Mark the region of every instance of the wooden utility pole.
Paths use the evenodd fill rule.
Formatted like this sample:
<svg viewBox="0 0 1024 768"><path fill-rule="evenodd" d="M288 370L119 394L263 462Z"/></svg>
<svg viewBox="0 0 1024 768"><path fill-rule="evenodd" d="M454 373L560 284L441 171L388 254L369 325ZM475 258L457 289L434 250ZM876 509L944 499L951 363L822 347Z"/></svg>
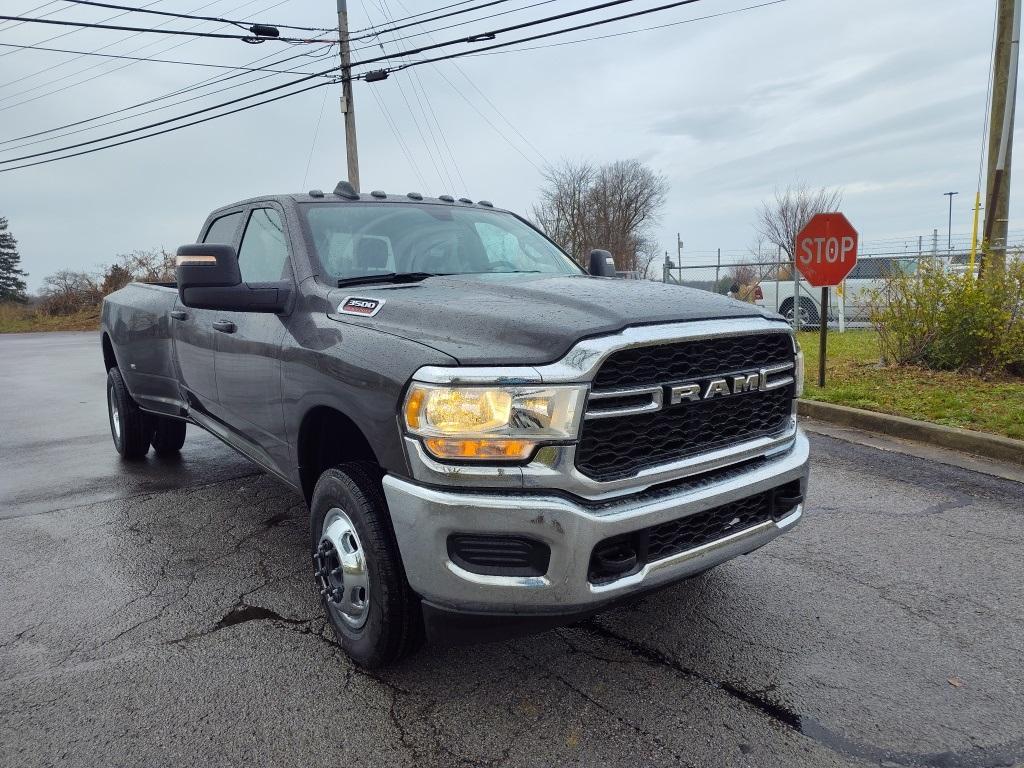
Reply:
<svg viewBox="0 0 1024 768"><path fill-rule="evenodd" d="M344 116L348 180L358 193L360 189L359 169L355 117L351 76L351 57L347 5L347 0L337 0L338 26L340 45L341 72L343 80L342 85L341 110Z"/></svg>
<svg viewBox="0 0 1024 768"><path fill-rule="evenodd" d="M982 270L990 267L1001 270L1005 265L1008 225L1012 144L1015 111L1018 59L1021 18L1021 0L998 0L996 46L993 58L992 89L983 243Z"/></svg>

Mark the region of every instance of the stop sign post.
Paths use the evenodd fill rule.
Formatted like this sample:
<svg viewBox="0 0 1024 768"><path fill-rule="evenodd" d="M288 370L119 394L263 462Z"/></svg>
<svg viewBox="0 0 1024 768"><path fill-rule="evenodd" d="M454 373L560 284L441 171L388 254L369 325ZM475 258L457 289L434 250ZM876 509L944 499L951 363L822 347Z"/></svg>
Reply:
<svg viewBox="0 0 1024 768"><path fill-rule="evenodd" d="M819 315L820 341L819 366L819 386L824 388L827 339L827 329L829 302L829 287L839 285L856 265L859 235L841 212L816 214L799 233L795 241L796 267L811 286L821 288L821 309ZM799 310L794 304L794 318Z"/></svg>

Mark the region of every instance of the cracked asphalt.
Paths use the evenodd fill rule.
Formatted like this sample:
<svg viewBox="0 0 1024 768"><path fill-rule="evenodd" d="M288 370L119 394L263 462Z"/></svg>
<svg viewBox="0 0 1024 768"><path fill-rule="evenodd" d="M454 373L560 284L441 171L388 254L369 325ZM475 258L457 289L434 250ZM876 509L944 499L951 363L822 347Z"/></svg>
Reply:
<svg viewBox="0 0 1024 768"><path fill-rule="evenodd" d="M370 675L351 666L325 627L311 583L306 545L307 512L299 496L194 428L178 461L119 462L108 434L101 355L96 334L0 335L0 766L285 765L406 766L938 766L952 768L1024 765L1024 492L1012 481L824 436L812 436L812 479L805 521L791 534L742 559L577 626L501 643L456 649L429 647L396 668Z"/></svg>

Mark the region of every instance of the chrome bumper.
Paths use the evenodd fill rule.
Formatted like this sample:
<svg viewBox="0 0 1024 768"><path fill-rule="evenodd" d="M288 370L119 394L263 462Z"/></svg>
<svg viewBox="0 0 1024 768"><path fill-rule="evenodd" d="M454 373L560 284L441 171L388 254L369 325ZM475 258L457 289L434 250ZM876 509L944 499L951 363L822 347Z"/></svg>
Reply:
<svg viewBox="0 0 1024 768"><path fill-rule="evenodd" d="M502 491L456 492L425 487L393 476L385 477L383 483L406 574L413 589L431 603L467 611L527 614L570 612L594 607L637 592L690 576L734 557L759 548L795 525L803 513L800 505L782 520L763 523L710 543L649 564L636 573L609 583L592 584L587 577L592 548L606 538L674 520L798 480L805 488L808 469L808 440L798 429L791 448L748 467L732 468L708 478L685 479L673 493L620 497L603 504L581 504L564 497ZM453 533L521 535L545 542L551 549L550 567L544 576L522 577L480 575L464 570L448 558L447 539Z"/></svg>

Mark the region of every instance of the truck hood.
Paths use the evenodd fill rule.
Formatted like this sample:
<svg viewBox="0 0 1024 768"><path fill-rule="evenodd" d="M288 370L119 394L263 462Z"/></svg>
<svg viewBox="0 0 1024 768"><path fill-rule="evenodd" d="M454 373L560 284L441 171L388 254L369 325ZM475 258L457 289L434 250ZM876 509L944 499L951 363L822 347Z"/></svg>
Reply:
<svg viewBox="0 0 1024 768"><path fill-rule="evenodd" d="M469 365L539 365L559 359L581 338L618 332L627 326L713 319L751 317L778 317L756 306L705 291L656 282L568 276L504 274L431 277L414 284L349 286L331 291L329 298L337 311L329 313L332 319L376 329L431 346ZM347 297L383 302L372 317L340 313L337 309Z"/></svg>

